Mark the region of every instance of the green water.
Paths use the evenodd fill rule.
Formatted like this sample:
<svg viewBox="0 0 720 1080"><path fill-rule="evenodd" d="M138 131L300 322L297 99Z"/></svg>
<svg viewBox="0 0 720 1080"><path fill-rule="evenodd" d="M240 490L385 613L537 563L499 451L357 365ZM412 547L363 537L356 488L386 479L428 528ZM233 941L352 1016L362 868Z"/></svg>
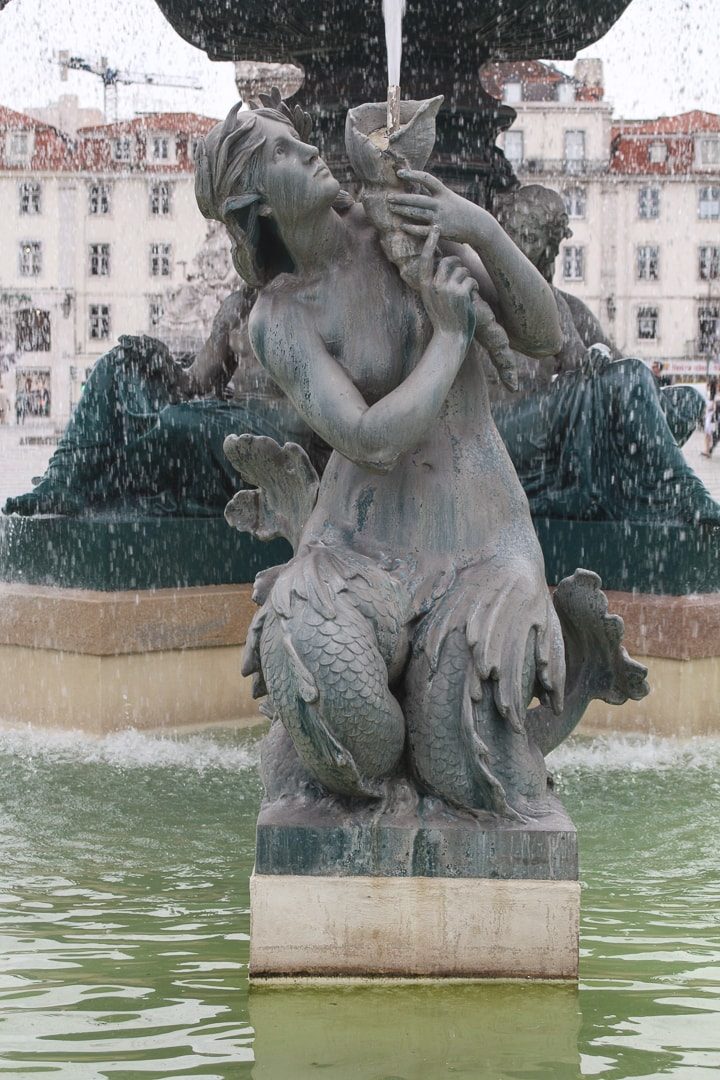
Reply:
<svg viewBox="0 0 720 1080"><path fill-rule="evenodd" d="M205 1077L268 1080L425 1080L464 1078L556 1080L581 1076L709 1079L720 1077L720 742L575 742L554 759L562 796L579 828L582 855L583 904L581 987L499 985L255 991L247 995L248 879L253 859L253 826L259 799L256 733L206 735L175 741L126 734L98 741L72 736L0 731L0 1077L60 1077L68 1080Z"/></svg>

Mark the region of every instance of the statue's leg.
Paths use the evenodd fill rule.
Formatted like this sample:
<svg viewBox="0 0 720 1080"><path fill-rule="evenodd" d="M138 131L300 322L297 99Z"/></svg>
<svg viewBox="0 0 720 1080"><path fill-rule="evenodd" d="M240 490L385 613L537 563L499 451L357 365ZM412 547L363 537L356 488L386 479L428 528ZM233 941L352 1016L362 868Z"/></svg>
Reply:
<svg viewBox="0 0 720 1080"><path fill-rule="evenodd" d="M146 478L137 475L131 450L136 442L142 442L157 423L158 414L170 398L169 390L159 372L159 363L165 359L165 346L146 338L123 337L120 344L101 357L96 363L65 431L42 479L32 492L6 501L5 512L30 515L42 513L75 514L90 506L109 503L142 486Z"/></svg>
<svg viewBox="0 0 720 1080"><path fill-rule="evenodd" d="M557 707L561 704L565 673L561 631L542 575L518 558L490 571L483 564L465 569L452 589L442 597L419 628L405 676L405 705L410 763L422 788L460 807L508 815L538 808L545 796L546 772L542 755L525 730L525 714L532 697L537 694Z"/></svg>
<svg viewBox="0 0 720 1080"><path fill-rule="evenodd" d="M366 609L367 581L359 592L354 581L328 580L301 559L292 562L274 587L266 606L260 641L260 661L272 709L289 732L300 760L314 779L330 792L352 796L381 797L384 783L396 770L404 748L405 724L401 707L389 688L388 669L396 668L405 642L401 613L387 608L388 593L378 592L381 603L372 610Z"/></svg>
<svg viewBox="0 0 720 1080"><path fill-rule="evenodd" d="M314 785L313 778L300 760L291 737L279 718L275 718L261 745L260 771L266 798L272 802L281 797L304 795Z"/></svg>
<svg viewBox="0 0 720 1080"><path fill-rule="evenodd" d="M684 446L696 429L705 412L705 400L701 392L694 386L679 385L660 388L660 403L666 417L668 425L675 440L680 447Z"/></svg>
<svg viewBox="0 0 720 1080"><path fill-rule="evenodd" d="M514 811L522 812L544 795L547 775L542 756L524 731L518 731L499 713L490 681L478 678L464 630L457 628L449 633L442 647L437 671L431 672L425 654L415 655L409 665L406 680L408 689L404 703L407 720L410 758L414 773L422 789L464 809L488 811L506 816L514 816ZM527 664L524 693L528 704L531 700L535 666ZM529 652L534 653L535 641L528 641Z"/></svg>
<svg viewBox="0 0 720 1080"><path fill-rule="evenodd" d="M626 359L613 364L597 378L610 405L606 429L610 437L607 473L615 478L614 503L618 516L626 516L634 520L672 520L720 523L720 507L687 463L670 429L652 373L640 360Z"/></svg>
<svg viewBox="0 0 720 1080"><path fill-rule="evenodd" d="M117 346L97 361L68 424L41 480L32 492L9 499L4 508L5 512L29 515L48 513L72 514L80 512L88 503L88 486L93 493L107 474L111 447L120 443L120 425L116 379L118 356L123 351Z"/></svg>

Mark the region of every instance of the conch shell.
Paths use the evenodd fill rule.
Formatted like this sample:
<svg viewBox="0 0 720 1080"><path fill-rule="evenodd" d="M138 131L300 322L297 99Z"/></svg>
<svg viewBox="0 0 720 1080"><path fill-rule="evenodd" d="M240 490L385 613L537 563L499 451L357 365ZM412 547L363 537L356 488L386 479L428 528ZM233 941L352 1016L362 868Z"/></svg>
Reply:
<svg viewBox="0 0 720 1080"><path fill-rule="evenodd" d="M387 256L398 268L404 280L413 287L418 287L418 260L424 242L398 228L397 220L387 203L387 196L391 190L403 190L407 187L397 176L397 170L405 168L420 170L425 168L435 142L435 120L444 99L442 95L422 101L400 101L400 127L387 137L387 106L385 102L364 104L348 111L346 123L346 147L352 168L363 184L361 199L367 215L380 233L382 246Z"/></svg>

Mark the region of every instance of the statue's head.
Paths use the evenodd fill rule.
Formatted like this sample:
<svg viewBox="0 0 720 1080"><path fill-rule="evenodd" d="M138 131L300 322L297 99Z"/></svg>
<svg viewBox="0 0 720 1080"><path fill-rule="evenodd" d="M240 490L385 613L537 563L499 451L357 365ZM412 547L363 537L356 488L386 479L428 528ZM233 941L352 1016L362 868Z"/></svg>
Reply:
<svg viewBox="0 0 720 1080"><path fill-rule="evenodd" d="M547 279L551 280L555 262L562 240L572 236L567 212L563 198L557 192L539 185L526 185L512 192L499 195L496 200L495 213L500 224L520 249Z"/></svg>
<svg viewBox="0 0 720 1080"><path fill-rule="evenodd" d="M331 208L339 193L339 185L313 145L308 142L310 118L298 108L291 113L276 90L269 96L261 95L262 105L243 112L239 102L221 123L217 124L201 142L197 155L195 188L198 205L205 217L222 221L233 240L233 261L238 272L248 284L256 287L264 285L279 273L294 269L283 239L283 229L304 218L311 220L317 211Z"/></svg>

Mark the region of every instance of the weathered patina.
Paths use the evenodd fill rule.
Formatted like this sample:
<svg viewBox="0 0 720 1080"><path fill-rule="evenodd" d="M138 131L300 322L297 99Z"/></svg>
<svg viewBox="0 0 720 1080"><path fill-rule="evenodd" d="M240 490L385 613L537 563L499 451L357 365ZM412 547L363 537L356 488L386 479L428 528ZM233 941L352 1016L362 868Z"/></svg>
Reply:
<svg viewBox="0 0 720 1080"><path fill-rule="evenodd" d="M308 139L307 120L298 109L292 114L275 94L248 115L235 109L208 136L198 156L197 191L201 211L224 222L234 243L234 264L261 290L250 320L250 338L259 360L311 428L334 450L320 480L301 448L246 434L227 439L226 453L256 490L236 494L227 511L230 521L261 536L285 535L294 542L294 559L257 577L255 593L261 607L249 634L245 666L274 721L262 752L267 802L294 800L307 807L329 798L375 805L391 815L401 806L421 815L438 803L448 811L516 820L552 811L543 757L574 728L593 696L617 703L646 693L645 669L628 658L622 647L622 621L609 615L596 575L579 570L550 596L527 500L493 422L488 392L486 326L495 321L516 350L538 358L559 352L562 335L553 291L489 213L463 199L427 173L407 169L381 135L353 156L362 181L371 185L369 211L340 199L339 186ZM378 166L396 167L401 185L378 189ZM376 204L384 196L389 215Z"/></svg>

